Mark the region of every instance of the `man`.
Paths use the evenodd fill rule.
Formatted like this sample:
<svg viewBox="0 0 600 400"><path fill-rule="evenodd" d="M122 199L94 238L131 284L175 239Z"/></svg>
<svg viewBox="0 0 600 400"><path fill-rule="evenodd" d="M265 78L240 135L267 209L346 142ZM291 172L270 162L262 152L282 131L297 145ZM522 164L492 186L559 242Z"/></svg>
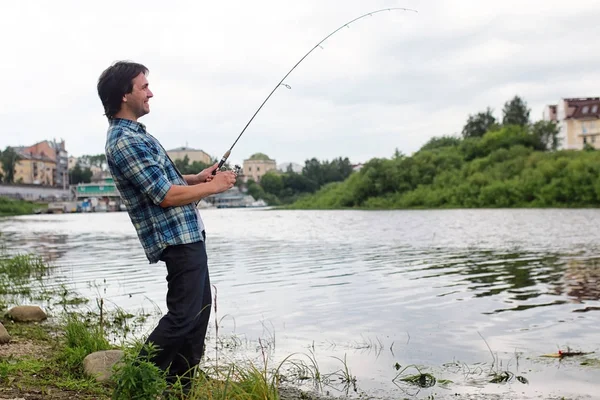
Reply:
<svg viewBox="0 0 600 400"><path fill-rule="evenodd" d="M105 70L98 79L97 89L109 123L105 150L108 165L150 264L160 260L166 262L168 289L166 299L168 313L162 317L154 331L149 336L146 343L152 343L160 351L150 360L167 373L168 379L173 384L179 377L184 385L191 385L192 369L198 365L202 357L211 308L211 291L207 261L204 226L196 205L200 199L230 189L236 181L236 175L231 171L212 173L217 167L217 163L195 175L181 175L160 143L146 131L146 127L138 122L139 118L149 113L149 101L153 96L147 81L148 68L140 64L131 62L117 62Z"/></svg>

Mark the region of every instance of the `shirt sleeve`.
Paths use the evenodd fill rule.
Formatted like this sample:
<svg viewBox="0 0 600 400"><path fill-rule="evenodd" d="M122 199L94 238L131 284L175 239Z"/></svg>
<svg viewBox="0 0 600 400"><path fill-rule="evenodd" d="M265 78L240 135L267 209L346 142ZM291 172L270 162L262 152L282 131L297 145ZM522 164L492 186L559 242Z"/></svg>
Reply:
<svg viewBox="0 0 600 400"><path fill-rule="evenodd" d="M158 163L147 143L139 138L131 137L121 137L115 144L113 151L115 163L124 176L139 190L148 196L153 203L158 205L165 199L166 195L172 184L166 177L164 172Z"/></svg>

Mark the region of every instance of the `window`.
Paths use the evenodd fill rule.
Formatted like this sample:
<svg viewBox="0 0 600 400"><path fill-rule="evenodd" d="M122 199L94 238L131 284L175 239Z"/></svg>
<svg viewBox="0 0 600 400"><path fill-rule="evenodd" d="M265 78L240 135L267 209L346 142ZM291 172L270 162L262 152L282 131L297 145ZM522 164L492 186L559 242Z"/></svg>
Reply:
<svg viewBox="0 0 600 400"><path fill-rule="evenodd" d="M582 110L583 115L584 114L587 114L589 110L589 107L588 106L584 106Z"/></svg>
<svg viewBox="0 0 600 400"><path fill-rule="evenodd" d="M585 134L587 133L586 123L584 122L582 122L581 125L582 129L582 133Z"/></svg>
<svg viewBox="0 0 600 400"><path fill-rule="evenodd" d="M594 143L596 142L596 136L591 136L591 142Z"/></svg>
<svg viewBox="0 0 600 400"><path fill-rule="evenodd" d="M591 112L593 113L597 113L598 109L598 105L593 105L592 110Z"/></svg>

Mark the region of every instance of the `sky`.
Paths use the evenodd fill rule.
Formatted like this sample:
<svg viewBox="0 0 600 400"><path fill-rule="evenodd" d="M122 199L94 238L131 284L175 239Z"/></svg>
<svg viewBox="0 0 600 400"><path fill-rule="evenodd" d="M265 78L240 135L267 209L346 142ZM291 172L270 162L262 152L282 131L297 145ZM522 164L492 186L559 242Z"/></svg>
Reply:
<svg viewBox="0 0 600 400"><path fill-rule="evenodd" d="M215 2L143 0L90 2L29 0L4 2L0 8L0 35L3 49L0 67L0 148L32 144L44 140L64 140L70 156L104 153L107 122L95 87L102 71L118 59L140 62L149 68L148 80L155 97L150 100L151 113L139 119L166 149L183 146L202 149L218 159L232 144L249 120L286 73L312 48L334 30L364 13L391 7L409 8L417 11L385 11L357 21L333 35L306 57L284 81L291 89L280 85L239 139L228 161L238 163L259 151L280 162L300 163L314 157L322 161L346 156L355 164L377 157L391 157L396 149L410 155L434 136L459 135L468 116L490 107L499 119L504 103L516 95L527 101L533 122L542 118L543 107L566 97L600 97L600 53L597 49L600 0L557 1L398 0L305 0L297 2L268 0Z"/></svg>

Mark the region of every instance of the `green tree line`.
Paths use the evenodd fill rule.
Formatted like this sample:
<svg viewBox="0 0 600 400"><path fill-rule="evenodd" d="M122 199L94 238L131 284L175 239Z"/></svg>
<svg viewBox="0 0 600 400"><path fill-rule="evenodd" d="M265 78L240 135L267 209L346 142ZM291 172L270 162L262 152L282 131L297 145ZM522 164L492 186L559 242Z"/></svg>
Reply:
<svg viewBox="0 0 600 400"><path fill-rule="evenodd" d="M290 166L285 173L271 171L267 172L258 183L251 179L248 180L247 185L248 193L256 199L262 199L271 205L279 205L292 203L305 195L314 193L322 187L333 182L342 182L351 175L353 169L349 159L339 157L332 160L319 160L316 158L312 158L306 161L301 173L294 172Z"/></svg>
<svg viewBox="0 0 600 400"><path fill-rule="evenodd" d="M516 97L504 104L502 121L496 121L490 109L469 117L463 129L461 137L444 136L432 138L410 157L397 152L391 159L377 158L368 161L359 172L352 173L345 181L327 184L314 194L300 198L289 207L314 209L339 208L445 208L500 207L584 207L600 205L600 152L556 150L559 144L557 124L546 121L530 122L528 109L525 102Z"/></svg>

